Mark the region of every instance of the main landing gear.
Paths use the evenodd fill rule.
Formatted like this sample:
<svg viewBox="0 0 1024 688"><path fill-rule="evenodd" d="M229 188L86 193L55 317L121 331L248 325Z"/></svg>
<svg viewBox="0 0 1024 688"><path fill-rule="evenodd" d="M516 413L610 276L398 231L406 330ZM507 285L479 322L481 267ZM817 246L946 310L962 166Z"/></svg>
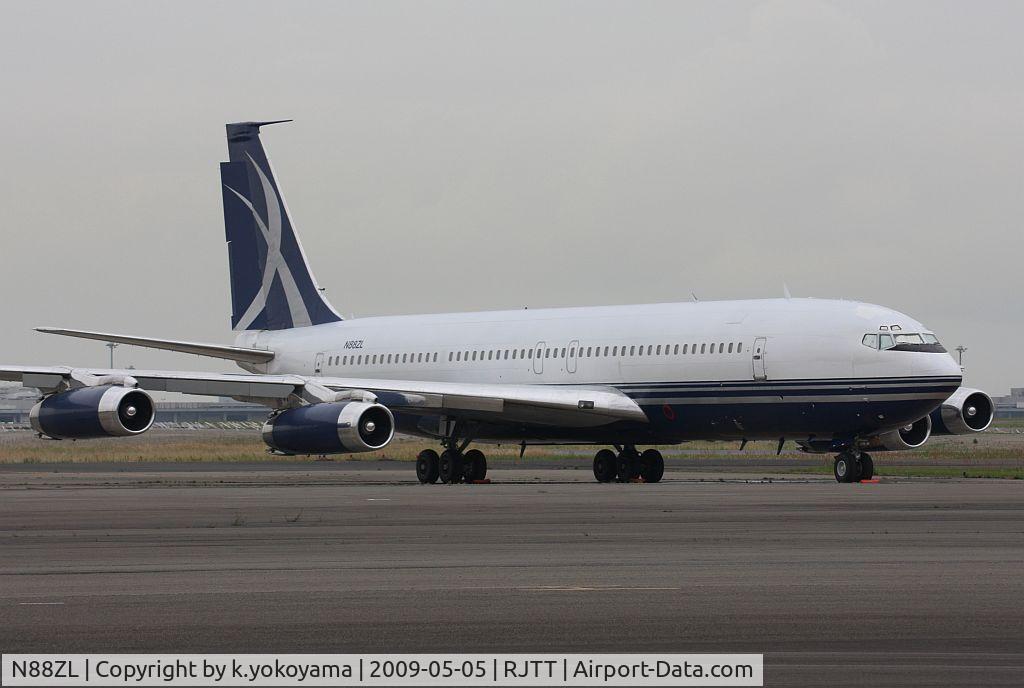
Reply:
<svg viewBox="0 0 1024 688"><path fill-rule="evenodd" d="M664 473L664 461L660 452L654 449L649 449L639 453L633 445L627 445L623 447L616 447L618 454L609 449L602 449L596 453L593 463L593 469L595 477L599 482L605 483L614 481L626 482L642 478L644 482L651 483L659 482L662 478Z"/></svg>
<svg viewBox="0 0 1024 688"><path fill-rule="evenodd" d="M874 467L872 457L865 452L848 450L837 455L834 461L834 476L839 483L850 483L872 479Z"/></svg>
<svg viewBox="0 0 1024 688"><path fill-rule="evenodd" d="M465 482L469 483L486 479L487 464L485 455L481 451L474 449L467 451L452 447L444 450L440 455L432 449L423 450L417 455L416 468L417 478L422 483L436 483L439 479L442 483L451 484Z"/></svg>

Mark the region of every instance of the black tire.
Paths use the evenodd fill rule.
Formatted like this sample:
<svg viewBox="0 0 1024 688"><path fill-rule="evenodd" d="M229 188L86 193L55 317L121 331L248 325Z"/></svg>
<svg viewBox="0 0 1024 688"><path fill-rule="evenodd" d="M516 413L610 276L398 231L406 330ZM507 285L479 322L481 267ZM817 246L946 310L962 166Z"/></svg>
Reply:
<svg viewBox="0 0 1024 688"><path fill-rule="evenodd" d="M416 472L418 480L424 484L432 484L437 482L439 477L439 456L435 450L428 449L420 452L417 457L416 466Z"/></svg>
<svg viewBox="0 0 1024 688"><path fill-rule="evenodd" d="M874 476L874 468L872 456L865 452L861 452L859 459L860 472L859 479L862 480L871 480Z"/></svg>
<svg viewBox="0 0 1024 688"><path fill-rule="evenodd" d="M463 467L462 457L456 452L452 450L446 450L440 455L439 462L439 476L442 483L449 484L461 482L463 478Z"/></svg>
<svg viewBox="0 0 1024 688"><path fill-rule="evenodd" d="M619 482L626 482L639 477L639 458L635 452L626 450L620 453L616 459L616 477Z"/></svg>
<svg viewBox="0 0 1024 688"><path fill-rule="evenodd" d="M593 463L593 469L594 475L597 481L604 483L613 482L616 478L617 473L616 462L616 454L609 449L602 449L595 455Z"/></svg>
<svg viewBox="0 0 1024 688"><path fill-rule="evenodd" d="M640 475L646 483L657 483L662 479L664 472L664 462L663 457L659 451L654 449L647 449L640 456Z"/></svg>
<svg viewBox="0 0 1024 688"><path fill-rule="evenodd" d="M486 456L479 450L471 449L462 457L466 482L476 481L485 479L487 471Z"/></svg>
<svg viewBox="0 0 1024 688"><path fill-rule="evenodd" d="M859 470L856 455L849 453L843 453L836 456L834 463L834 475L838 483L852 483L859 480Z"/></svg>

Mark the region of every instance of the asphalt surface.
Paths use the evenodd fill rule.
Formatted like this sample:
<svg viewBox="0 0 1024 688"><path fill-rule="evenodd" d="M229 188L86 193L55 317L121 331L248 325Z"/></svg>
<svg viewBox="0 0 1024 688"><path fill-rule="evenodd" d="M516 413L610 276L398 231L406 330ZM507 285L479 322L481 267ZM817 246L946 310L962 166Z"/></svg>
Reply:
<svg viewBox="0 0 1024 688"><path fill-rule="evenodd" d="M585 470L494 470L491 485L421 486L411 481L411 464L282 465L0 467L0 650L7 652L532 652L764 652L766 685L1021 685L1024 681L1024 481L897 480L842 486L820 476L767 481L669 472L662 484L595 484Z"/></svg>

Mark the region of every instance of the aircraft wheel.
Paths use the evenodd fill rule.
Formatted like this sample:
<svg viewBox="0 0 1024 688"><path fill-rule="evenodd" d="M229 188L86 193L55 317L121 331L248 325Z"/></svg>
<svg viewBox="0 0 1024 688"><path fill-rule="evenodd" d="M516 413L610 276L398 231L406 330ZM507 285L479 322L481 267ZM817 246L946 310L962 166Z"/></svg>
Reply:
<svg viewBox="0 0 1024 688"><path fill-rule="evenodd" d="M449 484L461 482L463 477L462 458L456 451L448 449L441 453L439 460L439 476L442 483Z"/></svg>
<svg viewBox="0 0 1024 688"><path fill-rule="evenodd" d="M416 466L416 472L418 480L423 484L436 483L439 477L439 456L436 451L429 449L420 452L417 457Z"/></svg>
<svg viewBox="0 0 1024 688"><path fill-rule="evenodd" d="M617 473L617 463L615 453L608 449L602 449L595 455L593 463L593 470L596 480L603 483L611 482L615 480Z"/></svg>
<svg viewBox="0 0 1024 688"><path fill-rule="evenodd" d="M862 452L859 457L860 473L859 480L871 480L874 475L873 459L868 453Z"/></svg>
<svg viewBox="0 0 1024 688"><path fill-rule="evenodd" d="M841 483L851 483L859 480L859 472L856 455L851 452L844 452L835 457L834 463L834 475L837 481Z"/></svg>
<svg viewBox="0 0 1024 688"><path fill-rule="evenodd" d="M643 452L640 457L640 475L646 483L657 483L662 479L664 472L664 462L662 454L658 450L652 449L648 449Z"/></svg>
<svg viewBox="0 0 1024 688"><path fill-rule="evenodd" d="M487 471L486 457L480 450L472 449L465 453L463 457L464 471L466 482L470 482L485 479Z"/></svg>
<svg viewBox="0 0 1024 688"><path fill-rule="evenodd" d="M635 451L628 449L620 453L616 460L616 475L619 482L627 482L639 476L639 461Z"/></svg>

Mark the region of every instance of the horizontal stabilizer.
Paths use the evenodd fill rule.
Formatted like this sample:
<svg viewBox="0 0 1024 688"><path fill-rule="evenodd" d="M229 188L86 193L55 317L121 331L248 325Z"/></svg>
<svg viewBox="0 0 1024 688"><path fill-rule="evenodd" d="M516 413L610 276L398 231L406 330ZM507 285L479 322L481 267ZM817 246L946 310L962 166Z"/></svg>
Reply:
<svg viewBox="0 0 1024 688"><path fill-rule="evenodd" d="M45 327L35 328L40 332L149 348L187 353L202 356L255 364L267 363L274 358L274 352L266 350L204 343L150 338L97 332Z"/></svg>

